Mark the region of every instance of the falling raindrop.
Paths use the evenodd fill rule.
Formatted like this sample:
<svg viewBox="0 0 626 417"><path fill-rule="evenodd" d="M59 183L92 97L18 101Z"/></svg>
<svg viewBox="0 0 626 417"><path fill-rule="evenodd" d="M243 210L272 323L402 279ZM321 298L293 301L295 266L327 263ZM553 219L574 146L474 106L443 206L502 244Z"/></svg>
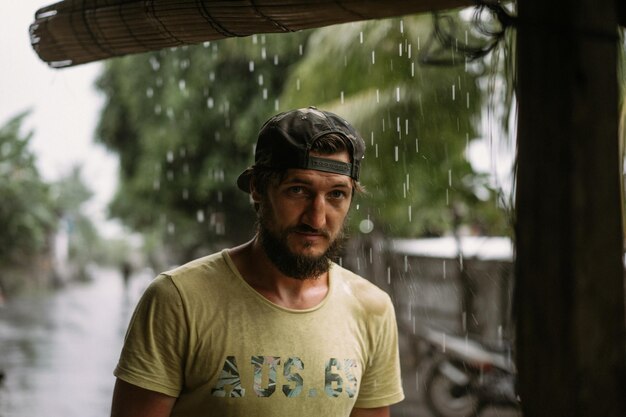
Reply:
<svg viewBox="0 0 626 417"><path fill-rule="evenodd" d="M275 66L278 66L279 62L279 58L278 55L274 55L274 59L273 61Z"/></svg>
<svg viewBox="0 0 626 417"><path fill-rule="evenodd" d="M205 216L203 211L202 210L198 210L196 214L196 218L198 222L199 223L203 223L205 220Z"/></svg>
<svg viewBox="0 0 626 417"><path fill-rule="evenodd" d="M154 94L154 90L150 87L146 89L146 95L148 98L152 98Z"/></svg>
<svg viewBox="0 0 626 417"><path fill-rule="evenodd" d="M362 220L359 224L359 229L361 233L368 234L372 232L374 228L374 224L369 218Z"/></svg>
<svg viewBox="0 0 626 417"><path fill-rule="evenodd" d="M400 20L400 33L402 34L404 33L404 29L403 20Z"/></svg>
<svg viewBox="0 0 626 417"><path fill-rule="evenodd" d="M299 91L300 91L300 78L297 78L296 83L296 90Z"/></svg>
<svg viewBox="0 0 626 417"><path fill-rule="evenodd" d="M399 56L402 57L403 55L403 47L402 43L400 43L398 44Z"/></svg>
<svg viewBox="0 0 626 417"><path fill-rule="evenodd" d="M299 46L299 55L302 56L303 54L303 46L301 43Z"/></svg>
<svg viewBox="0 0 626 417"><path fill-rule="evenodd" d="M274 110L278 112L279 110L279 99L275 99L274 102Z"/></svg>
<svg viewBox="0 0 626 417"><path fill-rule="evenodd" d="M151 66L153 71L158 71L160 68L160 63L156 57L155 56L151 56L153 57L150 57L149 62Z"/></svg>
<svg viewBox="0 0 626 417"><path fill-rule="evenodd" d="M265 85L264 84L264 79L263 74L260 74L258 77L258 84L261 86Z"/></svg>
<svg viewBox="0 0 626 417"><path fill-rule="evenodd" d="M267 88L263 88L262 95L264 100L267 100L268 96L268 92Z"/></svg>
<svg viewBox="0 0 626 417"><path fill-rule="evenodd" d="M399 158L399 150L398 146L394 146L394 156L395 162L398 162Z"/></svg>
<svg viewBox="0 0 626 417"><path fill-rule="evenodd" d="M456 95L456 85L453 84L452 87L452 100L455 101Z"/></svg>
<svg viewBox="0 0 626 417"><path fill-rule="evenodd" d="M172 163L174 159L174 155L173 151L169 150L168 150L166 155L166 159L168 163Z"/></svg>
<svg viewBox="0 0 626 417"><path fill-rule="evenodd" d="M340 93L340 100L341 104L344 104L344 93L342 90Z"/></svg>
<svg viewBox="0 0 626 417"><path fill-rule="evenodd" d="M255 64L254 61L249 61L249 72L254 72L255 68Z"/></svg>
<svg viewBox="0 0 626 417"><path fill-rule="evenodd" d="M209 109L213 109L214 107L214 99L211 97L210 96L207 100L207 106Z"/></svg>
<svg viewBox="0 0 626 417"><path fill-rule="evenodd" d="M361 31L359 35L361 45L362 43L363 45L364 40L363 36L363 32Z"/></svg>
<svg viewBox="0 0 626 417"><path fill-rule="evenodd" d="M183 200L188 200L189 198L189 193L188 189L183 189L182 194Z"/></svg>
<svg viewBox="0 0 626 417"><path fill-rule="evenodd" d="M375 64L375 51L373 51L372 50L371 55L372 64Z"/></svg>
<svg viewBox="0 0 626 417"><path fill-rule="evenodd" d="M400 100L400 87L396 87L396 101L399 102Z"/></svg>
<svg viewBox="0 0 626 417"><path fill-rule="evenodd" d="M261 50L261 56L262 60L266 60L267 56L266 48L264 46Z"/></svg>

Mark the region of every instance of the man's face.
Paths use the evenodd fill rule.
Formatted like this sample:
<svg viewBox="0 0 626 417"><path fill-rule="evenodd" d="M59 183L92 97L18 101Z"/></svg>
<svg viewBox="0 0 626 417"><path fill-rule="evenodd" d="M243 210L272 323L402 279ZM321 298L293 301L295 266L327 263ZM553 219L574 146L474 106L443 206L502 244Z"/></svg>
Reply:
<svg viewBox="0 0 626 417"><path fill-rule="evenodd" d="M297 169L289 169L280 184L268 186L266 195L262 196L253 191L253 198L260 203L259 214L259 237L265 251L270 259L285 275L299 279L315 278L328 270L332 258L338 255L343 237L343 228L352 197L352 180L347 176L313 170ZM350 162L346 151L331 155L314 155L345 162Z"/></svg>

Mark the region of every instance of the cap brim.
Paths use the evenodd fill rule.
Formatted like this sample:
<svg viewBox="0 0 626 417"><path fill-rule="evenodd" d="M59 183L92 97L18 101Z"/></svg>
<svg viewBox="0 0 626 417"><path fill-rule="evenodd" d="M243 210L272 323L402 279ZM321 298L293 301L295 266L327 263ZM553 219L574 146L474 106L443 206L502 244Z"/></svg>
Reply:
<svg viewBox="0 0 626 417"><path fill-rule="evenodd" d="M243 191L247 193L250 193L250 184L252 173L252 169L253 168L249 167L241 173L237 180L237 186Z"/></svg>

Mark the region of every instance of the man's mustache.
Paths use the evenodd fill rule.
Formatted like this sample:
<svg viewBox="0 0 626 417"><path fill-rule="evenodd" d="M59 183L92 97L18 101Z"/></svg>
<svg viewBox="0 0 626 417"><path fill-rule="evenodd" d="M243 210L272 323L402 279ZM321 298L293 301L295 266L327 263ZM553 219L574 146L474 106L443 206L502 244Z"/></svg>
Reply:
<svg viewBox="0 0 626 417"><path fill-rule="evenodd" d="M329 239L330 239L330 232L326 229L317 229L310 226L306 224L301 224L287 229L287 233L293 232L308 233L312 233L321 235Z"/></svg>

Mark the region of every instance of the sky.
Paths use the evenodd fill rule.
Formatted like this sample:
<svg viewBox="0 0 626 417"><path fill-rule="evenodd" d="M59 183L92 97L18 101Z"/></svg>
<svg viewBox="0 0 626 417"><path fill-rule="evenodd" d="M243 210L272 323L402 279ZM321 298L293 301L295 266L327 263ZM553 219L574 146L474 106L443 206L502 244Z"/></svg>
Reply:
<svg viewBox="0 0 626 417"><path fill-rule="evenodd" d="M92 63L65 69L52 69L40 60L30 44L29 35L29 25L33 22L36 9L54 3L54 0L21 0L13 2L5 2L4 10L0 14L0 125L4 125L12 117L26 110L31 112L24 123L25 132L32 131L31 150L35 153L40 173L45 180L54 181L68 174L74 165L83 165L83 179L95 196L85 206L86 212L96 223L105 235L119 233L119 226L107 220L106 205L112 197L117 185L117 157L95 143L94 134L104 98L95 90L94 82L102 68L102 63Z"/></svg>

